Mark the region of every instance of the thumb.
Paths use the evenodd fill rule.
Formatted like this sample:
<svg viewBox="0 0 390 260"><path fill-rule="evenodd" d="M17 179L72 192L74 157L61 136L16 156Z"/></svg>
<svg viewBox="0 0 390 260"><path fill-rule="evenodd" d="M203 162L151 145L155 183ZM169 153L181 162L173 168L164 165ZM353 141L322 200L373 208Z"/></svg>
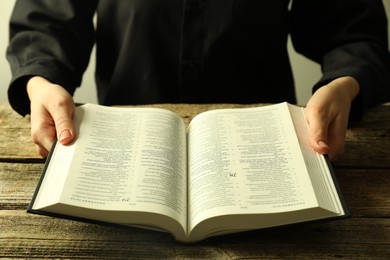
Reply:
<svg viewBox="0 0 390 260"><path fill-rule="evenodd" d="M55 125L57 136L57 140L62 144L68 144L74 140L75 136L75 130L73 120L74 109L74 105L72 104L70 105L66 105L57 107L51 114Z"/></svg>
<svg viewBox="0 0 390 260"><path fill-rule="evenodd" d="M324 119L319 116L314 116L309 113L306 114L308 124L309 126L309 143L312 148L317 152L323 154L329 154L330 150L330 148L328 144L328 127L327 120L322 120Z"/></svg>

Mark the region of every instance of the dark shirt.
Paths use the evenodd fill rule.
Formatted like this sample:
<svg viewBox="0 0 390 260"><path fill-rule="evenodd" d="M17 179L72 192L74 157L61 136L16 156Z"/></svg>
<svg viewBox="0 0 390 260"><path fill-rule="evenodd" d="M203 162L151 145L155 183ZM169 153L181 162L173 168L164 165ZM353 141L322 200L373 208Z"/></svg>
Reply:
<svg viewBox="0 0 390 260"><path fill-rule="evenodd" d="M289 32L297 51L322 65L323 75L313 90L340 76L352 76L359 81L362 91L354 106L352 114L360 115L367 108L388 101L390 96L390 59L387 42L387 20L381 0L294 0L291 5L289 0L262 1L258 0L138 0L127 1L103 0L98 1L84 0L18 0L10 22L10 43L7 54L14 75L9 89L9 100L14 109L22 114L29 113L29 102L25 88L27 79L33 75L43 76L52 82L63 86L72 94L81 83L82 75L88 63L93 43L97 45L96 80L99 103L106 105L158 103L225 103L296 102L294 84L286 46ZM93 17L97 10L97 26L94 30Z"/></svg>

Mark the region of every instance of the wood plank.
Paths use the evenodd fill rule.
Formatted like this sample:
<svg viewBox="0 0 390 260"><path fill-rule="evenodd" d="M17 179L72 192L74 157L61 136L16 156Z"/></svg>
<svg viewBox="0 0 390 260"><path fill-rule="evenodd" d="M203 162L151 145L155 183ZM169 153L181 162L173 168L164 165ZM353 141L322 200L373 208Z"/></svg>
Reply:
<svg viewBox="0 0 390 260"><path fill-rule="evenodd" d="M337 177L342 192L345 198L348 207L352 216L355 217L379 217L390 218L390 169L336 169Z"/></svg>
<svg viewBox="0 0 390 260"><path fill-rule="evenodd" d="M368 111L363 117L362 121L353 126L348 129L346 139L346 147L345 152L337 162L333 163L338 166L343 166L365 168L390 168L390 105L382 105Z"/></svg>
<svg viewBox="0 0 390 260"><path fill-rule="evenodd" d="M388 169L336 169L337 177L351 213L355 217L390 217L390 175ZM0 209L17 210L25 210L31 199L37 185L41 172L43 168L43 164L28 164L0 163Z"/></svg>
<svg viewBox="0 0 390 260"><path fill-rule="evenodd" d="M0 236L0 257L32 257L77 258L85 257L94 259L103 258L126 258L126 257L155 259L163 257L175 258L252 259L261 257L272 258L290 257L295 258L345 258L384 257L390 255L390 219L364 218L358 218L291 226L283 228L251 232L211 239L202 243L193 245L178 244L169 234L132 228L112 227L68 221L34 215L26 217L25 212L21 211L0 211L0 225L2 229Z"/></svg>
<svg viewBox="0 0 390 260"><path fill-rule="evenodd" d="M42 159L37 153L35 147L31 141L30 132L30 120L29 116L25 117L24 118L12 110L12 109L8 103L0 103L0 161L23 161L23 160L32 162L35 161L42 161Z"/></svg>
<svg viewBox="0 0 390 260"><path fill-rule="evenodd" d="M21 209L26 209L32 197L39 180L44 164L34 164L27 163L23 164L9 163L0 163L0 210Z"/></svg>
<svg viewBox="0 0 390 260"><path fill-rule="evenodd" d="M346 138L346 151L338 161L334 162L335 166L340 166L372 168L377 167L381 168L386 167L390 167L390 106L384 105L375 108L367 112L362 121L348 130ZM13 161L17 160L30 162L43 161L37 154L34 146L31 141L30 134L29 116L23 118L13 111L8 104L3 104L0 104L0 161ZM150 105L145 105L142 107L157 107L171 110L179 114L184 120L188 124L194 116L202 112L214 109L247 107L265 105L263 104L242 105L238 104L154 104Z"/></svg>

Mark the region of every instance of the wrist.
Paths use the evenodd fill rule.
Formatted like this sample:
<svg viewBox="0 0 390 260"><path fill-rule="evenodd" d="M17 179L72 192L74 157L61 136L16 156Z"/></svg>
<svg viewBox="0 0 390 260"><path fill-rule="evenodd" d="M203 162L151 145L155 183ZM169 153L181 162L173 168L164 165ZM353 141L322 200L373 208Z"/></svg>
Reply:
<svg viewBox="0 0 390 260"><path fill-rule="evenodd" d="M29 99L32 101L32 99L37 99L44 100L48 101L54 97L56 97L56 99L61 100L72 99L71 95L69 93L66 89L59 85L51 82L45 78L40 76L33 76L27 81L26 88Z"/></svg>
<svg viewBox="0 0 390 260"><path fill-rule="evenodd" d="M26 86L26 90L28 95L31 101L31 99L35 92L36 94L37 89L42 89L43 86L50 83L48 80L40 76L32 76L27 82Z"/></svg>
<svg viewBox="0 0 390 260"><path fill-rule="evenodd" d="M334 81L335 84L333 86L338 89L342 91L349 97L351 102L357 97L360 91L360 86L358 82L355 78L348 76L343 76L345 77L341 77L335 80Z"/></svg>

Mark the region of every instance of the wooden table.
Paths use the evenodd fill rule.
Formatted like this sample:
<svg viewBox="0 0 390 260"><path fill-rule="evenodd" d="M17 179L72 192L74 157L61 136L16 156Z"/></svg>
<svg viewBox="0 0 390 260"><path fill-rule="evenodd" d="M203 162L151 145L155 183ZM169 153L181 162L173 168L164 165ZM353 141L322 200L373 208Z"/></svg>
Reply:
<svg viewBox="0 0 390 260"><path fill-rule="evenodd" d="M102 258L106 259L113 258L184 258L242 259L265 258L345 258L349 259L364 258L390 258L390 106L380 106L367 113L362 122L348 131L346 153L333 165L351 213L351 218L339 220L284 227L216 238L200 244L190 245L179 244L168 234L138 229L97 225L30 214L25 211L34 191L45 161L36 155L35 149L30 140L29 117L23 118L12 111L8 104L0 104L0 257L11 258ZM155 105L173 110L179 114L188 122L195 114L210 109L224 107L240 107L237 105Z"/></svg>

